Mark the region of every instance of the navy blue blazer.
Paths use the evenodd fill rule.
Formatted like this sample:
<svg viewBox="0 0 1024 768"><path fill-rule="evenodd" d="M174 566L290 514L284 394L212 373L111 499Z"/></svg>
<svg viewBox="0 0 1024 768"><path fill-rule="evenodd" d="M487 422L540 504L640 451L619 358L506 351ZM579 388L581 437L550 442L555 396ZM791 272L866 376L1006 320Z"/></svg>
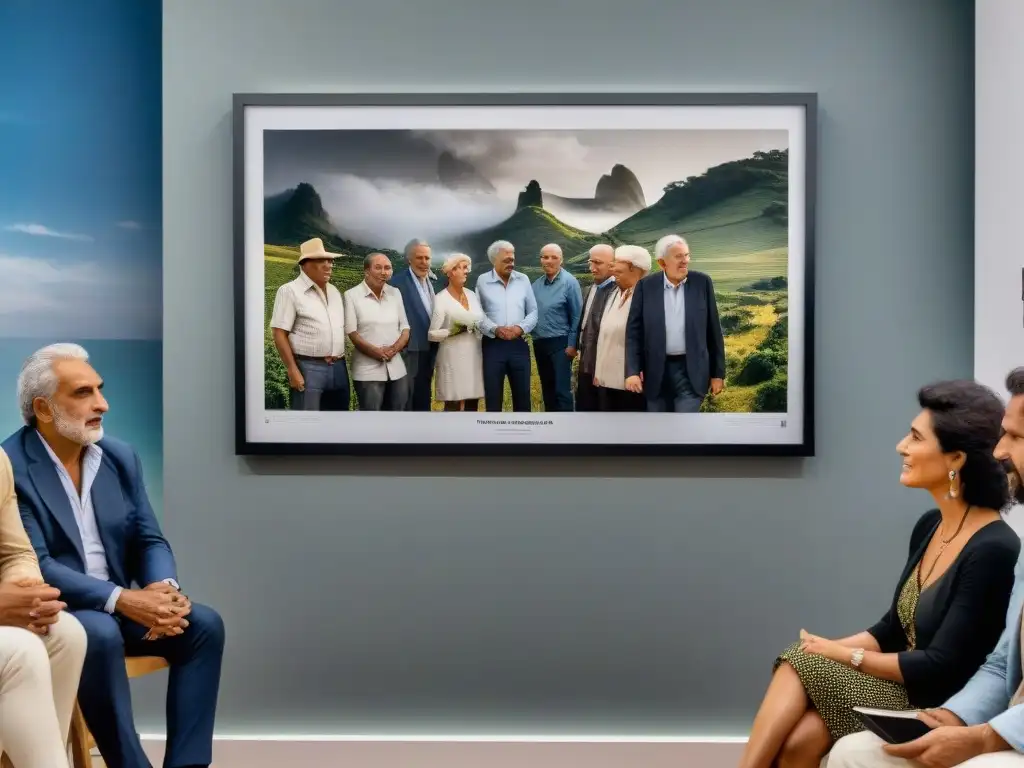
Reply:
<svg viewBox="0 0 1024 768"><path fill-rule="evenodd" d="M37 555L44 580L61 591L61 598L71 610L103 610L114 586L129 588L171 579L177 581L176 564L170 545L163 535L146 493L139 457L131 446L113 438L105 438L98 443L103 452L101 465L92 487L91 494L98 529L106 553L110 583L87 575L82 541L71 505L52 459L34 427L24 427L6 439L2 446L12 463L20 513L27 533Z"/></svg>
<svg viewBox="0 0 1024 768"><path fill-rule="evenodd" d="M659 271L640 280L635 287L627 320L626 339L626 376L644 374L643 390L649 400L660 396L664 374L666 350L664 299L664 273ZM724 340L712 281L707 274L691 270L684 285L686 362L688 376L695 393L704 398L709 390L711 378L724 379L726 369Z"/></svg>
<svg viewBox="0 0 1024 768"><path fill-rule="evenodd" d="M407 268L401 271L392 278L390 284L399 290L402 295L408 321L410 325L410 336L406 351L413 352L424 352L432 350L439 345L435 342L429 342L427 334L431 320L431 316L425 308L411 268ZM435 291L428 277L431 292Z"/></svg>

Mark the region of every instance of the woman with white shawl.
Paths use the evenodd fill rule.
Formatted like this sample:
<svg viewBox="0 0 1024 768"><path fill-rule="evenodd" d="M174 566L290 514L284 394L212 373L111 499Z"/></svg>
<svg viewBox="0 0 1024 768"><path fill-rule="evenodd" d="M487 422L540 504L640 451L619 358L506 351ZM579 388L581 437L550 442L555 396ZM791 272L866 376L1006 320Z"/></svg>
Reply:
<svg viewBox="0 0 1024 768"><path fill-rule="evenodd" d="M441 269L448 279L448 286L436 295L428 335L430 341L439 343L435 372L435 397L444 403L445 411L477 411L478 400L484 397L483 367L481 345L482 335L477 325L484 315L479 299L473 291L465 287L471 268L471 259L464 254L455 254L446 260Z"/></svg>

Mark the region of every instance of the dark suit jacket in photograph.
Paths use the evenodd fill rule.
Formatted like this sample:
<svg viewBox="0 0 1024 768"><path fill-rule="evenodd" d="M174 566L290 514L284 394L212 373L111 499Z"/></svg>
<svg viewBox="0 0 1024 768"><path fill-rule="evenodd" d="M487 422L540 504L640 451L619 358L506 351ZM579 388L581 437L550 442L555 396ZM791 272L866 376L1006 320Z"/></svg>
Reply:
<svg viewBox="0 0 1024 768"><path fill-rule="evenodd" d="M648 399L657 398L661 392L665 366L666 348L664 301L664 274L660 271L642 279L635 287L627 322L626 339L626 376L644 374L643 388ZM708 393L711 378L725 379L725 347L713 284L709 276L691 269L684 284L686 365L691 385L696 394L703 397Z"/></svg>
<svg viewBox="0 0 1024 768"><path fill-rule="evenodd" d="M427 335L431 319L429 312L425 308L413 274L410 268L406 268L394 276L390 282L393 287L397 288L402 295L403 301L410 326L410 334L406 352L426 352L436 349L438 345L429 341ZM431 292L435 292L432 282L428 277L428 282Z"/></svg>
<svg viewBox="0 0 1024 768"><path fill-rule="evenodd" d="M582 325L582 312L581 316L581 327L578 336L578 345L580 356L579 370L592 376L595 370L596 362L597 343L601 322L609 297L616 287L614 282L607 285L592 285L587 291L597 290L587 322L586 329ZM583 306L586 307L586 297L590 294L585 294Z"/></svg>

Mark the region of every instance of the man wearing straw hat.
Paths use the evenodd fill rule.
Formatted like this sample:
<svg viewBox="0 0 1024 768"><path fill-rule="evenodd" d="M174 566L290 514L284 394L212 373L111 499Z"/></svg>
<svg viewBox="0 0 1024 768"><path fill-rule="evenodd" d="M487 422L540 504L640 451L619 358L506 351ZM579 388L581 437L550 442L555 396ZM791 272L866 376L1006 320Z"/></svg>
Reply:
<svg viewBox="0 0 1024 768"><path fill-rule="evenodd" d="M321 411L323 394L328 393L338 406L330 410L348 410L350 400L349 379L345 356L345 317L342 294L329 281L337 254L326 252L321 238L313 238L301 244L298 262L300 273L296 279L281 286L276 293L270 324L275 345L287 371L291 393L291 410Z"/></svg>

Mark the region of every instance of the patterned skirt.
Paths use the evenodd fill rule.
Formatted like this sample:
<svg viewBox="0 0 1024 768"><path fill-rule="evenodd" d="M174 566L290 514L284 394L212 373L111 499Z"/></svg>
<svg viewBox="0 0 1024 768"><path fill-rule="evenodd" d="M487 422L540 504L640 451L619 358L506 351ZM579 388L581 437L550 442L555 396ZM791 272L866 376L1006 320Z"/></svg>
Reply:
<svg viewBox="0 0 1024 768"><path fill-rule="evenodd" d="M825 724L834 742L846 735L865 729L861 720L851 709L856 706L898 710L910 709L905 688L899 683L872 677L834 660L802 651L798 641L785 650L776 660L774 668L786 661L796 671L810 700Z"/></svg>
<svg viewBox="0 0 1024 768"><path fill-rule="evenodd" d="M796 671L810 700L825 724L834 742L847 735L864 730L861 720L852 710L854 706L896 710L911 710L906 690L902 684L870 676L840 662L802 651L799 641L788 647L776 660L773 669L785 661ZM913 650L916 645L915 615L920 592L918 580L919 563L904 583L897 601L897 614L907 640L907 650Z"/></svg>

